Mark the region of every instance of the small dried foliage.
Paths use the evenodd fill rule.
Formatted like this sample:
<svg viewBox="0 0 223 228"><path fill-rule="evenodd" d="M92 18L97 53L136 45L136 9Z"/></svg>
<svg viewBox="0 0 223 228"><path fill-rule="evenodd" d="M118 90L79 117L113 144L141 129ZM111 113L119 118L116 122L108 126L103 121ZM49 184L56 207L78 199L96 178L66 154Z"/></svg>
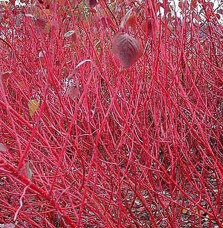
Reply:
<svg viewBox="0 0 223 228"><path fill-rule="evenodd" d="M8 3L1 2L0 13L0 182L0 227L222 227L223 177L223 45L222 6L202 0L181 1L177 10L167 1L138 1L124 0L72 1L63 0L41 1L34 2L25 1L23 6L15 7L15 0Z"/></svg>

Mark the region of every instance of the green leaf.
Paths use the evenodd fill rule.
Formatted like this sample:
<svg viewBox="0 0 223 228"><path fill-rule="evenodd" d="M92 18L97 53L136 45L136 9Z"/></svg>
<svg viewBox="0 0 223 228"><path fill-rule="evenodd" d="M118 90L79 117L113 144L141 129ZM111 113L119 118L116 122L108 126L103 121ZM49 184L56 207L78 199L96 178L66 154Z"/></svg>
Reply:
<svg viewBox="0 0 223 228"><path fill-rule="evenodd" d="M39 102L37 100L33 99L31 100L30 100L28 104L30 116L32 117L38 109L39 107Z"/></svg>

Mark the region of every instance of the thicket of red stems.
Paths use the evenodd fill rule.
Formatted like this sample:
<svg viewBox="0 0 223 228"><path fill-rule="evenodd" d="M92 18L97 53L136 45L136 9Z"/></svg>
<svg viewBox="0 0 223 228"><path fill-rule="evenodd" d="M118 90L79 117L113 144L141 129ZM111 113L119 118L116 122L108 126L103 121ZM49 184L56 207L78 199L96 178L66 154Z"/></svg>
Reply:
<svg viewBox="0 0 223 228"><path fill-rule="evenodd" d="M170 13L170 7L166 0L162 6L165 10L163 15L157 13L160 5L152 1L99 1L95 8L90 8L82 0L75 4L65 0L50 5L38 3L35 7L31 4L16 9L10 3L3 5L1 13L0 64L1 73L0 77L0 224L15 224L19 227L223 227L223 138L222 134L223 98L223 29L213 8L203 1L199 1L203 6L203 19L190 4L182 4L183 19L178 18L174 12ZM143 47L143 54L134 65L126 69L122 67L112 51L112 40L117 33L122 19L131 7L132 11L122 30L141 42Z"/></svg>

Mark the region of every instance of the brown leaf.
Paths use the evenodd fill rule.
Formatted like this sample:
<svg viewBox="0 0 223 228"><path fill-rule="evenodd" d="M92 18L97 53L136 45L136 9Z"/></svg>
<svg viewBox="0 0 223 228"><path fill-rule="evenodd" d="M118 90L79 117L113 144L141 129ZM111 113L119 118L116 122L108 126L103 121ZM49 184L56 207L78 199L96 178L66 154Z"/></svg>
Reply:
<svg viewBox="0 0 223 228"><path fill-rule="evenodd" d="M118 57L122 65L127 68L134 64L142 54L142 46L140 42L133 37L129 35L126 33L119 33L114 37L112 46L114 54Z"/></svg>

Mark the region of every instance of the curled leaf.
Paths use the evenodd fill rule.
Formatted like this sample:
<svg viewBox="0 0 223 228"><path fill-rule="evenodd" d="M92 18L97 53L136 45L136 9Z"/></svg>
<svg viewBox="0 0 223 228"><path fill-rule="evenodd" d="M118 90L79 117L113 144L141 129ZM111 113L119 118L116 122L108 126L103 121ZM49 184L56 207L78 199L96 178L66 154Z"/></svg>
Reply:
<svg viewBox="0 0 223 228"><path fill-rule="evenodd" d="M125 15L122 19L121 21L120 28L124 28L124 26L130 17L132 13L132 9L130 9Z"/></svg>
<svg viewBox="0 0 223 228"><path fill-rule="evenodd" d="M119 33L114 37L112 45L114 54L118 57L122 65L127 68L134 64L142 54L142 46L140 42L133 37L129 35L126 33Z"/></svg>
<svg viewBox="0 0 223 228"><path fill-rule="evenodd" d="M74 30L71 30L67 32L64 34L65 39L67 37L73 36L72 35L76 32Z"/></svg>
<svg viewBox="0 0 223 228"><path fill-rule="evenodd" d="M27 171L26 169L27 173L27 177L30 181L32 178L33 172L32 165L30 161L29 160L26 164L26 167Z"/></svg>
<svg viewBox="0 0 223 228"><path fill-rule="evenodd" d="M39 107L39 102L37 100L33 99L34 100L30 100L28 104L30 116L32 117L38 109Z"/></svg>
<svg viewBox="0 0 223 228"><path fill-rule="evenodd" d="M87 59L80 62L80 63L76 65L75 69L79 68L80 66L87 62L91 62L93 60L89 59Z"/></svg>
<svg viewBox="0 0 223 228"><path fill-rule="evenodd" d="M25 14L26 17L34 18L36 17L31 14Z"/></svg>

